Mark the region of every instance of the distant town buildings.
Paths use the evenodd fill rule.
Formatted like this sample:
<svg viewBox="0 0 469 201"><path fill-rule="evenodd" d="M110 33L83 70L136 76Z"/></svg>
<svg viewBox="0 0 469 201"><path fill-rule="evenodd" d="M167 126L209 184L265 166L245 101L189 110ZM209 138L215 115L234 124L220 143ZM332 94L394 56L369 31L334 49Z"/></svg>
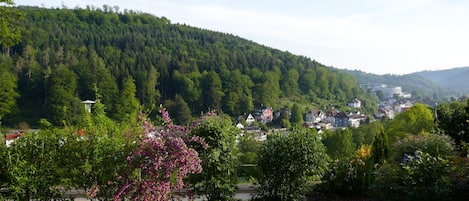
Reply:
<svg viewBox="0 0 469 201"><path fill-rule="evenodd" d="M355 109L360 109L361 107L361 101L356 98L354 98L349 102L347 104L348 106Z"/></svg>
<svg viewBox="0 0 469 201"><path fill-rule="evenodd" d="M321 133L325 130L332 130L350 127L359 127L362 122L385 118L392 119L399 113L403 112L411 108L415 103L410 94L403 92L401 86L389 87L384 84L370 84L366 85L361 85L371 92L376 92L381 91L380 103L377 106L379 111L375 114L363 114L359 112L363 105L362 101L356 97L347 102L350 111L340 111L333 107L328 110L322 110L318 108L311 109L304 114L303 119L304 121L302 125L304 127L314 129L319 133ZM267 107L262 105L250 113L248 114L242 115L237 119L244 124L238 123L236 126L242 130L241 136L244 133L255 133L258 140L262 141L266 139L267 134L273 132L270 128L268 131L261 129L260 124L265 124L279 119L290 118L292 112L287 108L281 108L275 111L271 107ZM286 130L276 129L274 132L282 131L287 132Z"/></svg>
<svg viewBox="0 0 469 201"><path fill-rule="evenodd" d="M362 84L361 87L374 92L381 91L383 94L385 99L386 98L392 98L395 96L406 98L411 98L411 94L410 93L406 93L402 91L402 87L398 86L390 87L385 84L380 84L382 83L378 84Z"/></svg>

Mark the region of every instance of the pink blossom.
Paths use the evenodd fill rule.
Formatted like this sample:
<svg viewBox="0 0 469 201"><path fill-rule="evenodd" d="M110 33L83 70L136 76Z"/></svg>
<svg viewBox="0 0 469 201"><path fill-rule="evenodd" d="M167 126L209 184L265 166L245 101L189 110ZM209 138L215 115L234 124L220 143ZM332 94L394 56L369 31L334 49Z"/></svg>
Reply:
<svg viewBox="0 0 469 201"><path fill-rule="evenodd" d="M203 138L195 136L189 136L191 129L195 127L201 120L195 122L188 128L178 125L174 125L167 111L163 108L160 112L164 121L163 128L156 129L150 121L143 115L140 116L145 137L140 141L137 147L127 158L129 167L140 171L139 178L135 178L135 175L123 175L118 176L125 181L118 189L114 196L114 200L121 200L124 198L134 200L170 200L176 191L188 190L187 189L183 179L191 174L196 174L202 172L201 161L197 152L187 144L192 143L198 143L204 148L209 147Z"/></svg>

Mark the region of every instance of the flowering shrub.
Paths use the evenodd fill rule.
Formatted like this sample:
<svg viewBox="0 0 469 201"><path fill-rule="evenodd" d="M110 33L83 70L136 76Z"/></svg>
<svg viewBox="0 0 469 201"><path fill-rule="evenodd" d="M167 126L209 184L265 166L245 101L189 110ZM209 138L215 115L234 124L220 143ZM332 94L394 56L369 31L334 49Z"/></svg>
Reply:
<svg viewBox="0 0 469 201"><path fill-rule="evenodd" d="M161 110L164 126L160 128L156 128L146 119L142 117L144 136L138 143L137 147L128 157L128 164L130 168L135 168L135 172L123 175L117 179L123 181L114 196L114 200L122 200L126 199L137 200L168 200L174 196L174 192L182 190L186 188L183 179L190 174L200 173L202 169L197 151L187 145L192 142L200 143L205 149L207 145L203 139L197 136L189 137L190 129L185 127L173 124L166 110Z"/></svg>

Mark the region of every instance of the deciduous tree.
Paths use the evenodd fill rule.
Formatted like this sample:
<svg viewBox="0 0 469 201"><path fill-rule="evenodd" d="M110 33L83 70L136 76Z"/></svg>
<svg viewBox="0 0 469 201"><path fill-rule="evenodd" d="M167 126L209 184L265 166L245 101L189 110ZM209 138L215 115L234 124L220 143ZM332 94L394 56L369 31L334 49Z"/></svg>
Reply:
<svg viewBox="0 0 469 201"><path fill-rule="evenodd" d="M330 131L326 131L323 140L324 145L327 147L327 152L329 156L333 159L346 160L348 160L353 157L355 152L356 148L355 144L353 143L351 130L347 128L348 129L344 129L338 130L334 132Z"/></svg>
<svg viewBox="0 0 469 201"><path fill-rule="evenodd" d="M232 125L230 119L225 116L212 116L203 120L191 133L192 136L198 136L204 138L208 145L208 149L197 148L200 157L203 170L200 174L192 175L190 179L191 186L196 193L206 197L208 201L223 200L230 200L234 195L237 182L237 171L238 161L236 153L237 153L236 136L240 131Z"/></svg>
<svg viewBox="0 0 469 201"><path fill-rule="evenodd" d="M265 143L261 145L258 155L258 165L260 173L258 180L260 186L256 196L266 200L301 200L305 192L305 187L307 186L309 179L322 175L326 170L329 159L324 146L319 139L319 136L311 130L303 129L296 129L287 135L281 134L274 134L270 136Z"/></svg>
<svg viewBox="0 0 469 201"><path fill-rule="evenodd" d="M19 11L10 7L10 5L14 5L14 0L0 0L0 46L7 48L11 47L17 43L21 40L21 27L20 22L21 24L22 15ZM3 2L9 6L5 6L1 5Z"/></svg>

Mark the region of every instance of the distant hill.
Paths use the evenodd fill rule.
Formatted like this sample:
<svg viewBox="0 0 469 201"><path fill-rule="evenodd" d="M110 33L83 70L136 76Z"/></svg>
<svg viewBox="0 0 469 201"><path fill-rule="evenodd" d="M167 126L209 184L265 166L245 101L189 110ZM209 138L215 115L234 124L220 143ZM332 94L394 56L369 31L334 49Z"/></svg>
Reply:
<svg viewBox="0 0 469 201"><path fill-rule="evenodd" d="M436 83L442 87L446 89L452 89L460 91L469 91L469 80L468 82L469 74L469 67L458 67L460 68L455 68L444 70L428 71L424 71L413 73L412 74L412 75L416 75L432 81Z"/></svg>
<svg viewBox="0 0 469 201"><path fill-rule="evenodd" d="M390 74L380 75L365 72L357 70L343 70L347 73L353 76L358 80L360 84L382 83L391 86L402 86L403 91L411 93L414 95L425 97L432 97L436 95L440 97L448 96L449 95L448 91L445 91L443 87L436 82L423 76L417 74L395 75Z"/></svg>

